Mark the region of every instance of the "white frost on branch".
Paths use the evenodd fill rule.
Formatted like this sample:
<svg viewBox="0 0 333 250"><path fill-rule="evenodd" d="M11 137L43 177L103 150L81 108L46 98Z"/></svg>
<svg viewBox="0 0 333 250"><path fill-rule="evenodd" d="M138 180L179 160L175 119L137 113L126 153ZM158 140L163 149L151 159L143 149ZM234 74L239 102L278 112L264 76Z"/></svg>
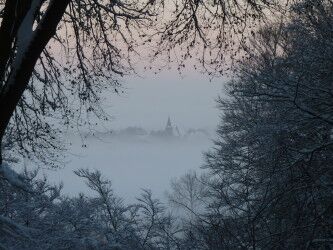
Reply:
<svg viewBox="0 0 333 250"><path fill-rule="evenodd" d="M30 188L28 187L24 181L24 178L19 174L14 171L8 164L4 163L3 162L0 166L0 178L3 178L8 181L11 185L21 189L25 191L30 192Z"/></svg>
<svg viewBox="0 0 333 250"><path fill-rule="evenodd" d="M24 237L29 239L29 232L32 230L17 223L16 223L10 219L0 215L0 234L3 235L9 235L16 238L17 237ZM0 246L1 248L1 244Z"/></svg>
<svg viewBox="0 0 333 250"><path fill-rule="evenodd" d="M13 66L12 70L16 70L19 66L21 64L22 60L28 49L33 39L34 32L33 31L33 26L35 18L35 16L42 3L42 0L33 0L31 4L30 8L24 18L18 30L17 35L17 52Z"/></svg>

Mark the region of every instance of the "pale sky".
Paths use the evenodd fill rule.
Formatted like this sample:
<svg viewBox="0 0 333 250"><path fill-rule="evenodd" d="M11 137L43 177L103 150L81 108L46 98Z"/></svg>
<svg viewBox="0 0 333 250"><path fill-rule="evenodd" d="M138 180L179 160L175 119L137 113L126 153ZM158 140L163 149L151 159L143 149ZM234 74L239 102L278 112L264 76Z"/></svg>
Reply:
<svg viewBox="0 0 333 250"><path fill-rule="evenodd" d="M142 140L126 140L106 135L102 137L87 137L84 142L76 136L68 136L71 142L65 168L52 172L44 170L52 182L57 183L63 181L65 194L76 194L80 192L91 193L82 180L73 174L73 170L80 168L98 169L108 178L112 181L115 192L128 201L135 201L135 197L140 193L141 188L151 189L156 197L165 200L164 191L169 189L169 185L171 180L184 174L190 170L200 171L200 167L203 163L203 153L211 148L214 135L212 133L210 138L196 137L172 141L155 140L149 137ZM115 95L108 95L106 99L108 107L106 108L109 114L113 116L113 120L107 124L107 129L114 130L125 128L131 126L139 126L147 130L153 130L164 129L168 117L169 115L174 125L178 126L181 133L190 128L205 128L213 132L219 120L219 112L216 107L215 99L222 91L225 80L217 79L211 82L207 77L198 73L189 73L182 78L178 73L164 72L158 75L148 74L144 79L133 76L123 81L127 92L119 96ZM82 143L86 143L87 147L82 147Z"/></svg>
<svg viewBox="0 0 333 250"><path fill-rule="evenodd" d="M215 98L222 93L224 81L221 77L210 82L207 76L195 72L180 76L177 72L168 71L155 75L150 74L142 78L134 76L124 80L125 93L119 96L113 95L108 102L108 111L113 117L111 124L111 128L116 129L131 126L139 126L148 129L158 129L164 126L168 116L181 128L202 128L206 127L213 128L217 125L219 113L216 107Z"/></svg>

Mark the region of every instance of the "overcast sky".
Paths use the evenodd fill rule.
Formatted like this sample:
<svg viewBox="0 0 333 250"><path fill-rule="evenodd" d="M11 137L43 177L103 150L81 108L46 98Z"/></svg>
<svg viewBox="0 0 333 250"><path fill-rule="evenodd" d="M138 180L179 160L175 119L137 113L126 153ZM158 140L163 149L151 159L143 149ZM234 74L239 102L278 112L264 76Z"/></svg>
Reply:
<svg viewBox="0 0 333 250"><path fill-rule="evenodd" d="M148 75L142 78L138 77L130 77L124 80L125 94L118 96L113 96L110 100L108 111L113 117L112 126L113 129L123 128L129 126L140 126L149 129L158 129L164 126L168 115L181 129L206 127L213 128L217 125L218 119L218 112L215 101L217 96L222 93L224 79L217 79L211 82L207 77L198 73L193 73L182 76L174 72L164 72L157 75Z"/></svg>
<svg viewBox="0 0 333 250"><path fill-rule="evenodd" d="M161 199L164 191L169 189L170 179L183 175L190 169L198 171L203 162L202 152L207 151L212 144L209 138L200 138L176 142L148 141L123 141L107 137L86 139L87 147L82 147L82 141L74 136L65 168L49 174L50 180L56 183L63 181L65 185L64 192L70 194L76 194L81 191L89 192L83 181L73 174L72 170L79 168L99 169L107 178L111 179L116 192L127 200L135 200L134 197L140 192L140 188L149 188ZM165 72L155 76L149 75L144 78L132 77L123 81L127 92L120 96L113 95L107 98L109 103L108 112L114 117L109 127L114 130L133 126L139 126L149 130L164 129L167 117L171 117L173 123L179 127L180 131L190 128L207 128L215 131L218 120L219 113L216 107L215 99L222 91L224 82L221 78L211 82L205 76L195 73L181 77L177 73Z"/></svg>

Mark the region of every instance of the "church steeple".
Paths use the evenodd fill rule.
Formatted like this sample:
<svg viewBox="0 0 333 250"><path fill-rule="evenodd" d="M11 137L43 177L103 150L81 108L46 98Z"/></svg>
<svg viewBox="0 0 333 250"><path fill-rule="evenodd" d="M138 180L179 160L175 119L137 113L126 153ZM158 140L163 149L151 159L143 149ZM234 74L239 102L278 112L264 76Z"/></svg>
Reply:
<svg viewBox="0 0 333 250"><path fill-rule="evenodd" d="M170 117L168 117L167 123L165 129L165 131L166 135L171 136L173 135L173 126L172 126Z"/></svg>
<svg viewBox="0 0 333 250"><path fill-rule="evenodd" d="M168 118L166 127L172 127L171 122L170 115Z"/></svg>

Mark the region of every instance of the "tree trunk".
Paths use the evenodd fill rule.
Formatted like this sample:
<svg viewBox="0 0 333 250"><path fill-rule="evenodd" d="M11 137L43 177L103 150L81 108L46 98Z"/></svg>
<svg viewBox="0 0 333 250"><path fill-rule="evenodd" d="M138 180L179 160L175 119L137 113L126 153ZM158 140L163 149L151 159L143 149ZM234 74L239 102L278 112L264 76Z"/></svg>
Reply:
<svg viewBox="0 0 333 250"><path fill-rule="evenodd" d="M30 42L26 47L20 49L25 50L19 52L22 53L21 58L16 57L13 61L10 74L0 91L0 153L1 151L3 138L11 117L16 107L22 96L24 91L27 87L33 72L35 65L43 50L49 41L56 33L56 28L62 17L70 1L71 0L54 0L49 3L47 10L37 28L31 33ZM0 154L0 163L2 163L2 154ZM1 37L1 40L8 40L8 37L5 38ZM13 0L7 0L6 4L7 6L7 2L11 2ZM32 24L30 28L32 29Z"/></svg>
<svg viewBox="0 0 333 250"><path fill-rule="evenodd" d="M31 0L7 0L4 7L3 12L4 12L0 28L0 83L4 80L5 70L6 72L6 66L11 55L13 51L13 46L14 42L18 29L21 24L24 17L29 9L31 5ZM0 88L1 89L3 84L0 84Z"/></svg>

